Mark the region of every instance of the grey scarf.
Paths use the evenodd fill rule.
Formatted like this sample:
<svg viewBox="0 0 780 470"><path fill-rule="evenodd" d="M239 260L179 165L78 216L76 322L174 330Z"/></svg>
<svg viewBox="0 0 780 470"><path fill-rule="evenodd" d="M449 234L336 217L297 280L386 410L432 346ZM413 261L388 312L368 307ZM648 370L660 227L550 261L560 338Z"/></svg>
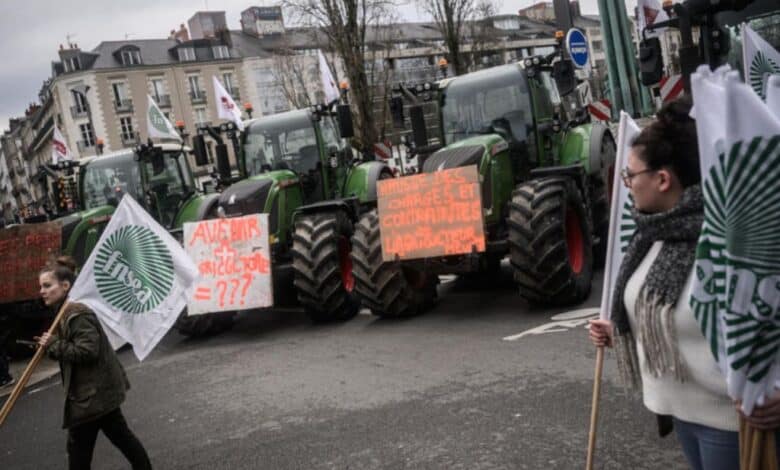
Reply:
<svg viewBox="0 0 780 470"><path fill-rule="evenodd" d="M644 359L651 373L657 377L670 373L679 381L684 382L687 378L687 373L679 357L674 326L674 308L681 294L694 263L696 246L703 219L703 202L700 185L695 185L686 189L675 207L666 212L647 214L634 210L633 216L636 223L636 230L625 253L616 282L610 313L614 328L615 345L620 373L626 384L636 388L641 384L635 339L641 342L644 350ZM651 266L636 303L635 323L638 331L631 330L623 296L628 281L656 241L664 241L663 247Z"/></svg>

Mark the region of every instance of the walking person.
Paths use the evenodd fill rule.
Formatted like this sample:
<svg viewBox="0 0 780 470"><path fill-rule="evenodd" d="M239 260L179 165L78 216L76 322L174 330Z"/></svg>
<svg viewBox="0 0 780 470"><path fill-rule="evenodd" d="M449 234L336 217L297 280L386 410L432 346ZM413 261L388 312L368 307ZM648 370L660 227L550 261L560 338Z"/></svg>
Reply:
<svg viewBox="0 0 780 470"><path fill-rule="evenodd" d="M55 335L44 334L37 339L40 346L47 348L48 356L59 361L65 397L63 427L68 430L67 448L69 468L82 470L90 468L97 435L100 430L121 451L131 464L134 470L151 469L151 464L144 447L128 427L120 409L129 386L125 372L106 336L94 312L84 305L72 302L66 307L66 311ZM40 292L43 302L57 313L64 302L75 280L76 263L69 257L61 257L41 271L39 276Z"/></svg>
<svg viewBox="0 0 780 470"><path fill-rule="evenodd" d="M699 158L695 123L689 116L691 104L688 98L670 103L660 110L655 121L641 132L632 146L622 177L633 198L636 231L628 246L616 280L609 320L591 320L589 335L595 346L615 346L621 376L630 384L641 387L644 405L658 416L662 435L671 431L667 425L671 422L690 466L697 470L739 469L738 416L727 392L726 380L719 369L689 305L694 273L695 251L703 219L703 200L700 184Z"/></svg>

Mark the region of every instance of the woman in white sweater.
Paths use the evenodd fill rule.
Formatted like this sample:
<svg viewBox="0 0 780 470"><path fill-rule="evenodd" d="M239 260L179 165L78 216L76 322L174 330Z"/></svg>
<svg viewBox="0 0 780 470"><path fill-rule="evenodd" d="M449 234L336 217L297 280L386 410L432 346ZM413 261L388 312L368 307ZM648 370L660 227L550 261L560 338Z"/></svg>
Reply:
<svg viewBox="0 0 780 470"><path fill-rule="evenodd" d="M656 121L643 130L633 145L626 166L622 171L623 181L632 194L637 230L628 246L616 281L614 301L610 311L610 320L593 320L590 326L590 338L596 346L615 346L621 375L630 384L642 387L644 405L658 416L663 435L670 418L684 453L692 468L704 470L739 469L737 412L727 393L726 382L715 362L704 337L688 304L692 285L695 249L703 217L698 151L695 123L688 115L692 104L685 99L671 103L659 111Z"/></svg>

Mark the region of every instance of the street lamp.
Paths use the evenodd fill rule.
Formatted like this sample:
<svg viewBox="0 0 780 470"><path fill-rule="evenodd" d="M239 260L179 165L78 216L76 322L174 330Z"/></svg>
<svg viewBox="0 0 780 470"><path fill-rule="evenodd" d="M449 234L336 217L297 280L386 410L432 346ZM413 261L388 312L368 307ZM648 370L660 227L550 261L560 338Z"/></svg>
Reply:
<svg viewBox="0 0 780 470"><path fill-rule="evenodd" d="M96 154L101 156L103 149L102 139L98 139L96 135L96 131L93 124L93 120L91 111L91 107L88 101L87 97L87 93L90 89L90 86L82 84L74 87L69 90L75 95L80 95L86 110L90 129L93 134L94 142L96 146ZM98 146L98 141L102 142Z"/></svg>

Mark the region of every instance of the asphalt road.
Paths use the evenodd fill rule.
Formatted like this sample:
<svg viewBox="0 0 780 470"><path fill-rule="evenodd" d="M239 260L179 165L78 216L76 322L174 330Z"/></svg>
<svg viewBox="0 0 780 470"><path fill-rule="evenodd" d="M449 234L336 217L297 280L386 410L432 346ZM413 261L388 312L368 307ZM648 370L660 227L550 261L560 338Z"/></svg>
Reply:
<svg viewBox="0 0 780 470"><path fill-rule="evenodd" d="M171 332L147 360L139 364L128 350L120 353L133 386L122 411L147 448L157 469L584 469L595 351L589 344L581 317L590 313L570 311L597 306L601 282L596 283L590 300L577 308L558 310L531 310L518 298L508 275L501 282L489 281L476 285L457 278L441 284L438 307L423 316L400 321L381 320L365 314L340 325L312 325L300 311L243 313L233 330L209 340L193 341ZM638 397L624 391L617 380L613 356L607 355L596 463L597 469L684 469L684 460L673 438L658 439L653 416L644 410ZM65 468L65 432L60 429L62 392L56 375L32 387L33 393L24 395L0 433L0 469ZM104 437L99 437L93 469L127 468L125 461ZM549 325L553 316L562 322Z"/></svg>

